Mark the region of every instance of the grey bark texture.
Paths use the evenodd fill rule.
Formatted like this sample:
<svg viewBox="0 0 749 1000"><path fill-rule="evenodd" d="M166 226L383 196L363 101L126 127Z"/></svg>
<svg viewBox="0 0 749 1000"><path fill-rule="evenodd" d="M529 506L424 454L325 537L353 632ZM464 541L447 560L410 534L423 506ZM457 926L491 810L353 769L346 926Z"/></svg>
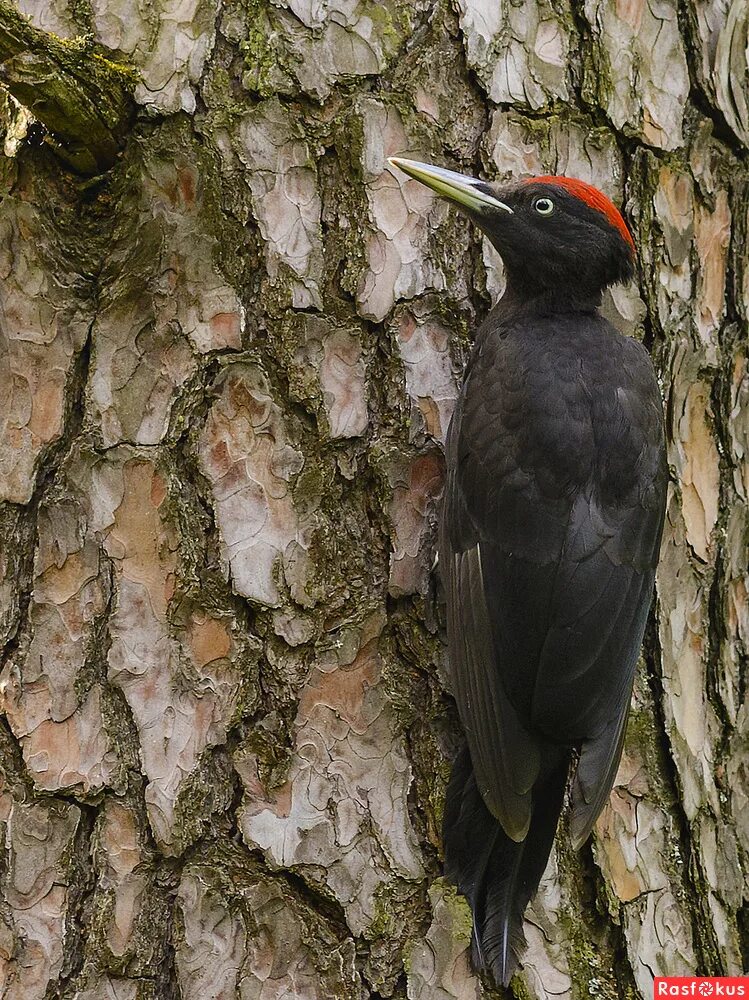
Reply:
<svg viewBox="0 0 749 1000"><path fill-rule="evenodd" d="M518 998L651 997L653 975L738 974L749 966L749 757L746 696L749 641L749 260L749 8L744 0L92 0L1 0L1 95L0 228L0 628L2 639L0 754L0 996L5 1000L326 1000L465 1000L502 995L470 972L468 907L440 877L443 792L460 731L445 679L444 612L433 562L445 432L475 325L502 291L502 264L466 221L424 188L387 168L387 155L402 154L500 178L560 172L592 181L623 206L639 247L638 282L607 297L607 314L650 348L663 382L671 479L656 604L636 684L626 746L616 785L588 847L574 855L563 827L537 899L527 914L528 960L510 988ZM80 128L93 88L113 145L100 161L102 134ZM8 41L16 9L29 20L25 56ZM54 87L57 117L19 79ZM77 71L61 75L55 54L70 53Z"/></svg>

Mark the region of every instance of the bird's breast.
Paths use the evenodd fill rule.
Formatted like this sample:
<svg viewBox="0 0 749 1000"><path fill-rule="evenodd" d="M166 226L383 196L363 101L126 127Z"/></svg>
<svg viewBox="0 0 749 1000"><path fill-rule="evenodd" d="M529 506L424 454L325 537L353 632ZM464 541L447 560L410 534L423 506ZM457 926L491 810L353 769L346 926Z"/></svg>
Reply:
<svg viewBox="0 0 749 1000"><path fill-rule="evenodd" d="M490 528L501 521L515 538L526 538L528 552L540 557L552 553L575 497L584 492L599 494L610 504L629 503L638 488L648 430L641 388L623 361L625 339L599 317L586 317L576 325L572 319L522 326L484 337L474 357L456 412L456 424L447 458L460 480L466 505L474 523ZM523 518L529 523L527 531L520 530Z"/></svg>

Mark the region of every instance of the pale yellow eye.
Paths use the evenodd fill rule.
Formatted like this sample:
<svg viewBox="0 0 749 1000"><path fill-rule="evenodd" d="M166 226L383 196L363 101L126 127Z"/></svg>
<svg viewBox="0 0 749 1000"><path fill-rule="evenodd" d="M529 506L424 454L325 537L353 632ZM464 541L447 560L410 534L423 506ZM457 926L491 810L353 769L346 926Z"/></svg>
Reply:
<svg viewBox="0 0 749 1000"><path fill-rule="evenodd" d="M550 198L542 197L537 199L536 200L533 206L537 213L543 216L550 216L554 211L554 203Z"/></svg>

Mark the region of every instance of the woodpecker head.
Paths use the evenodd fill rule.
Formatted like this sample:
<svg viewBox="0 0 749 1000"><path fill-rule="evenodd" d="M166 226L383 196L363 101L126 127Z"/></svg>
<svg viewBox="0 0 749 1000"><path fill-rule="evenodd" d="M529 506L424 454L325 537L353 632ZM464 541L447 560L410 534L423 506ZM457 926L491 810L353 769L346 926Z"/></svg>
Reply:
<svg viewBox="0 0 749 1000"><path fill-rule="evenodd" d="M576 297L597 298L606 286L629 280L634 274L635 248L631 235L620 213L605 195L587 183L566 177L542 176L505 186L501 186L420 162L394 157L389 162L458 205L485 233L504 261L509 285L519 290L566 293L573 289Z"/></svg>

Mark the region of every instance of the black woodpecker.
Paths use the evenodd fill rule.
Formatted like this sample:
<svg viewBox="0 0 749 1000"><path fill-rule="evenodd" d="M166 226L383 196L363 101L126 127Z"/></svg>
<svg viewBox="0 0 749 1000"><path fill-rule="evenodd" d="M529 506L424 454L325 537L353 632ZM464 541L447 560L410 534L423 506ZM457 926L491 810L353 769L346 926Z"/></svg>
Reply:
<svg viewBox="0 0 749 1000"><path fill-rule="evenodd" d="M447 479L440 530L439 561L445 587L451 680L467 744L456 758L447 792L443 831L447 875L470 901L474 919L473 960L506 986L524 950L523 915L548 861L570 774L570 830L575 847L584 843L609 795L621 755L635 670L651 601L665 508L667 472L661 395L650 358L640 343L619 333L598 312L604 288L634 276L635 247L624 220L607 196L582 181L549 175L502 187L430 165L394 157L390 163L458 205L484 232L504 260L507 281L504 296L478 329L447 439Z"/></svg>

